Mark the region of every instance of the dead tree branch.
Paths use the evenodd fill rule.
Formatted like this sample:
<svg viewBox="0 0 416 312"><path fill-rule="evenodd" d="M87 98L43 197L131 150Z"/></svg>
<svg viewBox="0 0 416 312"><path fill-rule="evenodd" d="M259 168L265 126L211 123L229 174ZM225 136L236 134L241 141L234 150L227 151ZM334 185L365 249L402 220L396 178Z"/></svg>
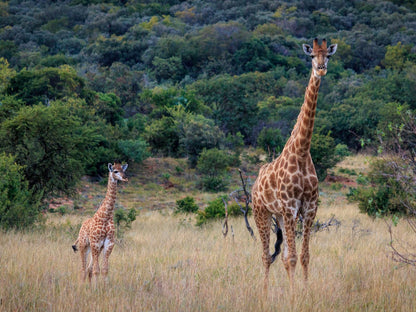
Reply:
<svg viewBox="0 0 416 312"><path fill-rule="evenodd" d="M240 177L242 184L242 190L237 190L230 193L230 197L234 199L240 208L244 215L246 227L250 234L253 239L256 240L256 238L254 234L254 232L248 221L249 205L251 201L251 196L249 192L247 190L247 182L243 177L242 170L238 169L240 176ZM245 204L245 208L239 203L242 198ZM238 192L243 191L244 195L245 196L240 196Z"/></svg>
<svg viewBox="0 0 416 312"><path fill-rule="evenodd" d="M397 248L395 242L398 242L393 237L392 225L390 224L386 221L387 226L390 237L390 247L392 250L392 260L398 262L414 266L416 266L416 254L412 253L409 252L407 248L402 245L398 246ZM408 222L413 231L416 232L416 230L414 227L414 220L408 220ZM398 248L402 249L400 250L400 252ZM414 245L412 248L414 249Z"/></svg>
<svg viewBox="0 0 416 312"><path fill-rule="evenodd" d="M322 231L325 230L329 231L329 229L331 226L335 226L337 230L341 223L339 220L335 219L335 215L332 215L330 219L328 221L320 223L319 219L318 219L313 226L313 231L316 232Z"/></svg>
<svg viewBox="0 0 416 312"><path fill-rule="evenodd" d="M227 203L224 199L224 198L222 199L224 204L225 210L225 217L222 228L222 232L224 237L226 237L228 233L228 207Z"/></svg>

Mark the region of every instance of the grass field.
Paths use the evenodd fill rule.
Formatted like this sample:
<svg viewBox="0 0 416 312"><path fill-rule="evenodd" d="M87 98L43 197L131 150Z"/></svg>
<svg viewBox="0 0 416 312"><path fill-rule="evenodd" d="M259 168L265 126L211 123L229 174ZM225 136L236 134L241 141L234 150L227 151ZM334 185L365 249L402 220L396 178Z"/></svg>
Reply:
<svg viewBox="0 0 416 312"><path fill-rule="evenodd" d="M132 227L115 247L110 259L109 283L100 282L96 289L79 282L80 255L73 253L71 246L76 237L79 226L88 213L72 213L62 216L50 214L44 228L27 233L13 232L0 233L0 311L414 311L416 303L416 276L414 267L401 265L390 258L390 239L385 221L378 219L374 220L358 212L356 204L348 203L345 198L346 188L335 189L324 183L321 187L321 203L317 217L322 223L334 215L342 224L338 227L332 226L327 230L314 233L311 239L310 279L307 288L303 284L300 264L296 271L296 289L292 301L290 297L288 279L280 259L271 266L269 294L267 299L261 296L263 279L260 242L252 240L245 227L243 218L232 218L233 233L224 238L221 231L221 221L215 221L203 227L196 227L194 217L182 215L173 215L170 208L154 210L142 209ZM134 197L146 195L142 190L136 196L129 185L119 196L123 206L130 207ZM414 239L414 234L402 220L394 230L397 239ZM351 166L360 172L359 165L364 165L365 159L349 158L339 166ZM176 191L168 196L158 189L165 203L183 193ZM105 188L95 186L100 192L105 192ZM202 199L212 195L200 195ZM254 227L254 221L251 216L250 221Z"/></svg>

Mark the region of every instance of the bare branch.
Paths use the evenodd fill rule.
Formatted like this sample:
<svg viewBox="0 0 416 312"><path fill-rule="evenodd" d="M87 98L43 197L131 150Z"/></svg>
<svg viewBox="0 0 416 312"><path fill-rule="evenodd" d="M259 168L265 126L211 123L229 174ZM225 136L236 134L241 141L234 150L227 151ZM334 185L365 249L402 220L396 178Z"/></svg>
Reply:
<svg viewBox="0 0 416 312"><path fill-rule="evenodd" d="M253 229L251 227L248 220L249 205L251 201L251 196L249 192L247 190L247 185L245 180L243 177L242 170L238 169L240 176L240 177L242 184L242 190L244 193L244 197L245 207L242 207L237 197L239 192L239 190L230 193L230 197L234 198L234 199L239 206L241 211L244 213L244 216L247 229L254 240L256 240Z"/></svg>
<svg viewBox="0 0 416 312"><path fill-rule="evenodd" d="M223 200L225 208L225 217L222 228L222 232L224 237L226 237L228 233L228 206L224 198L221 200Z"/></svg>
<svg viewBox="0 0 416 312"><path fill-rule="evenodd" d="M335 215L332 215L330 219L328 221L321 223L318 219L313 226L314 233L315 232L317 232L325 230L329 231L329 227L334 226L335 226L337 230L338 228L341 224L341 223L339 220L335 219Z"/></svg>
<svg viewBox="0 0 416 312"><path fill-rule="evenodd" d="M395 247L394 242L393 235L392 226L386 222L387 226L389 234L390 234L390 247L392 250L392 259L397 262L404 263L409 265L416 266L416 255L414 254L409 253L403 254L405 253L401 252Z"/></svg>

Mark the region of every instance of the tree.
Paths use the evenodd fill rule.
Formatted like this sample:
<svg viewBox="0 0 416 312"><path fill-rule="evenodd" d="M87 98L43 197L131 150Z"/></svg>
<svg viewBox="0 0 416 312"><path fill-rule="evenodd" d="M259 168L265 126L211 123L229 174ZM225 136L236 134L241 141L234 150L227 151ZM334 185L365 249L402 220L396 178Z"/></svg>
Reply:
<svg viewBox="0 0 416 312"><path fill-rule="evenodd" d="M179 137L176 126L173 119L170 117L164 116L161 118L153 121L153 122L146 126L145 131L143 134L143 138L149 143L151 150L155 153L159 153L165 156L176 156L178 152L179 144Z"/></svg>
<svg viewBox="0 0 416 312"><path fill-rule="evenodd" d="M74 69L66 65L56 68L45 68L37 70L23 70L10 79L9 83L6 89L6 95L15 95L17 99L21 99L26 105L35 105L41 103L49 105L50 101L62 99L66 97L80 97L88 100L89 92L85 86L84 80L77 75Z"/></svg>
<svg viewBox="0 0 416 312"><path fill-rule="evenodd" d="M393 46L387 46L385 55L384 59L382 63L386 68L400 71L404 69L406 65L409 65L409 58L411 51L412 46L410 45L404 45L403 46L401 42L398 42L397 45Z"/></svg>
<svg viewBox="0 0 416 312"><path fill-rule="evenodd" d="M0 93L3 93L7 85L11 78L15 76L16 73L14 69L10 68L7 59L0 57Z"/></svg>
<svg viewBox="0 0 416 312"><path fill-rule="evenodd" d="M121 123L123 120L123 115L124 111L121 107L121 103L119 98L113 93L97 93L97 95L93 105L95 109L96 114L103 118L109 123L114 126Z"/></svg>
<svg viewBox="0 0 416 312"><path fill-rule="evenodd" d="M76 184L85 171L85 164L91 161L88 157L90 150L99 142L99 136L88 131L76 116L72 115L69 108L58 104L53 104L49 107L38 105L23 108L13 117L4 121L0 126L0 151L14 155L17 163L23 167L22 171L30 189L36 193L42 194L43 198L53 195L65 194L70 195L74 193Z"/></svg>
<svg viewBox="0 0 416 312"><path fill-rule="evenodd" d="M198 114L187 113L183 106L179 106L174 109L169 110L172 117L177 128L179 139L180 150L187 156L192 167L195 167L198 157L204 149L218 148L224 139L224 133L215 125L214 121Z"/></svg>
<svg viewBox="0 0 416 312"><path fill-rule="evenodd" d="M139 138L140 139L132 140L120 140L118 144L118 146L120 149L124 157L125 155L124 159L131 160L137 163L141 163L144 160L149 156L148 148L148 144L143 140Z"/></svg>

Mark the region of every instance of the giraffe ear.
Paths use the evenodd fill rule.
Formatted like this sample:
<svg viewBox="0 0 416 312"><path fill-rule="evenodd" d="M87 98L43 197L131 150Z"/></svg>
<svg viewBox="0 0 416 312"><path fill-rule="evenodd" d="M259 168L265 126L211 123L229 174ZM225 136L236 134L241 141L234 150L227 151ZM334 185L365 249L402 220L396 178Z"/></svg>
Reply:
<svg viewBox="0 0 416 312"><path fill-rule="evenodd" d="M337 50L337 44L332 44L327 50L327 56L332 56Z"/></svg>
<svg viewBox="0 0 416 312"><path fill-rule="evenodd" d="M125 172L128 166L128 164L124 164L123 166L122 164L122 168L123 172Z"/></svg>
<svg viewBox="0 0 416 312"><path fill-rule="evenodd" d="M113 170L113 165L110 163L108 163L108 168L111 173Z"/></svg>
<svg viewBox="0 0 416 312"><path fill-rule="evenodd" d="M308 44L304 44L302 45L304 53L309 56L311 56L313 50L312 50L311 46L307 45Z"/></svg>

